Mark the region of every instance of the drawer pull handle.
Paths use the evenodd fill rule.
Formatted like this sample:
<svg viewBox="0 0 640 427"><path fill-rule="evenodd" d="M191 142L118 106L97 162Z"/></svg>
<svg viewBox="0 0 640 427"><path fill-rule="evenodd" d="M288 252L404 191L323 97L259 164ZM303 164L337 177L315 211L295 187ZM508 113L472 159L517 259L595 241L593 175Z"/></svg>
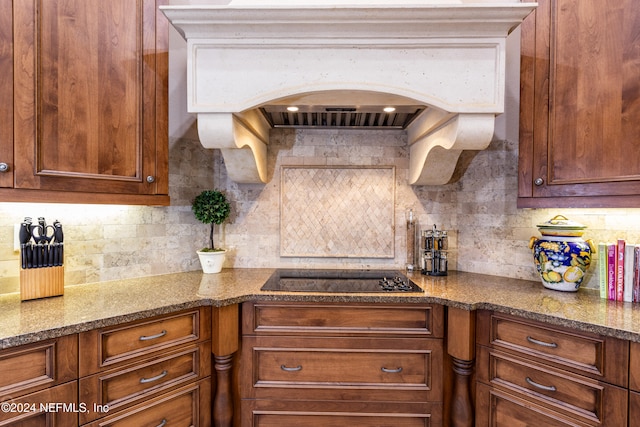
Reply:
<svg viewBox="0 0 640 427"><path fill-rule="evenodd" d="M281 365L281 370L288 372L302 371L302 367L303 366L299 365L295 367L287 367L285 364Z"/></svg>
<svg viewBox="0 0 640 427"><path fill-rule="evenodd" d="M149 378L141 378L139 382L142 384L144 384L156 381L161 379L165 377L168 373L168 371L167 370L163 370L161 373L153 377Z"/></svg>
<svg viewBox="0 0 640 427"><path fill-rule="evenodd" d="M540 384L532 380L528 377L526 377L525 380L528 384L532 385L532 386L545 391L549 391L554 392L557 390L555 386L548 386Z"/></svg>
<svg viewBox="0 0 640 427"><path fill-rule="evenodd" d="M163 419L159 425L156 427L163 427L167 424L167 420L165 419Z"/></svg>
<svg viewBox="0 0 640 427"><path fill-rule="evenodd" d="M159 333L154 335L146 336L140 336L139 339L141 341L147 341L152 340L163 337L164 336L168 333L167 332L166 330L163 330Z"/></svg>
<svg viewBox="0 0 640 427"><path fill-rule="evenodd" d="M530 336L527 336L527 341L534 344L550 348L557 348L558 346L556 343L552 342L551 343L542 341L535 339Z"/></svg>
<svg viewBox="0 0 640 427"><path fill-rule="evenodd" d="M382 372L389 373L398 373L402 372L403 368L401 367L399 367L395 369L390 369L383 367L381 369Z"/></svg>

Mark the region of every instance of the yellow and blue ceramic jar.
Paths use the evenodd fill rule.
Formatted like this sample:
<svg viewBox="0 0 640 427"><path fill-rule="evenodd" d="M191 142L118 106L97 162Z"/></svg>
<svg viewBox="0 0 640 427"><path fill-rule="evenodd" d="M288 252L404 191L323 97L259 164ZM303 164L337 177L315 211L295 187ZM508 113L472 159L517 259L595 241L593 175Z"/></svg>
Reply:
<svg viewBox="0 0 640 427"><path fill-rule="evenodd" d="M531 237L528 247L533 250L534 263L544 286L550 289L562 291L577 291L580 286L591 263L592 255L596 253L592 240L584 240L582 236L586 227L578 222L572 221L561 215L557 215L550 220L537 226L542 236L541 238Z"/></svg>

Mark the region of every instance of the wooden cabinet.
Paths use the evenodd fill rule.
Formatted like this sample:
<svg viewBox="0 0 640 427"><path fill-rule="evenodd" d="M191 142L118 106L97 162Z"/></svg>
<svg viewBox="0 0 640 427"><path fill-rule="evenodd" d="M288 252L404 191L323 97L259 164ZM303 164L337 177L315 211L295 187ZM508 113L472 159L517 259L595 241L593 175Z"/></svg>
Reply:
<svg viewBox="0 0 640 427"><path fill-rule="evenodd" d="M346 425L443 426L443 357L444 309L437 305L350 304L322 303L243 303L242 329L243 333L239 375L241 404L241 422L243 426Z"/></svg>
<svg viewBox="0 0 640 427"><path fill-rule="evenodd" d="M0 111L0 165L5 164L0 174L0 195L3 201L56 201L93 203L168 204L168 95L167 91L168 59L168 23L157 7L165 0L74 0L62 2L54 0L0 0L0 95L4 99Z"/></svg>
<svg viewBox="0 0 640 427"><path fill-rule="evenodd" d="M80 424L119 426L148 424L161 425L174 422L178 425L209 426L211 422L211 309L207 307L180 312L145 320L80 333L79 382L79 392L80 400L97 409L79 413Z"/></svg>
<svg viewBox="0 0 640 427"><path fill-rule="evenodd" d="M0 104L0 190L4 187L12 187L13 179L13 172L12 168L13 160L13 58L12 28L13 26L12 9L12 0L0 0L0 98L2 101Z"/></svg>
<svg viewBox="0 0 640 427"><path fill-rule="evenodd" d="M559 426L627 426L629 343L625 341L572 330L510 316L480 310L477 319L477 367L476 426L542 425Z"/></svg>
<svg viewBox="0 0 640 427"><path fill-rule="evenodd" d="M631 421L640 420L640 343L636 342L630 342L630 349L629 372L629 421L630 419L629 426L633 425Z"/></svg>
<svg viewBox="0 0 640 427"><path fill-rule="evenodd" d="M640 24L640 11L635 0L539 0L537 10L522 23L519 171L518 207L636 207L640 201L640 150L638 139L640 132L640 86L637 79L640 74L640 40L636 35Z"/></svg>
<svg viewBox="0 0 640 427"><path fill-rule="evenodd" d="M0 425L31 427L77 426L77 413L82 409L78 404L77 381L78 335L67 335L59 338L0 351L0 401L4 402L0 416Z"/></svg>

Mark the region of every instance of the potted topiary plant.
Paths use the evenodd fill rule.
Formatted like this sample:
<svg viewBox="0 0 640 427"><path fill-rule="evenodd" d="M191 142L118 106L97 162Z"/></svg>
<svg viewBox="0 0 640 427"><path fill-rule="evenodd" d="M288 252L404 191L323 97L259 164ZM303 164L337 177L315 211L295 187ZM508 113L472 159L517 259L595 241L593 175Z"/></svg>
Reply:
<svg viewBox="0 0 640 427"><path fill-rule="evenodd" d="M221 271L225 256L227 250L214 247L214 226L222 224L228 217L230 213L230 205L226 198L225 194L218 190L206 190L199 194L194 200L192 206L192 210L196 218L204 224L210 224L209 246L197 251L201 264L204 273L217 273Z"/></svg>

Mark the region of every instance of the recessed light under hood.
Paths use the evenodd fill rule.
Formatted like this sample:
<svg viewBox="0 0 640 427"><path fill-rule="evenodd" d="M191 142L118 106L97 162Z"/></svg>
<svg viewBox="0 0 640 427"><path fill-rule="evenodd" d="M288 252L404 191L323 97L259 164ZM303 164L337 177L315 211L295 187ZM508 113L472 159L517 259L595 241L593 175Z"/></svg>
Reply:
<svg viewBox="0 0 640 427"><path fill-rule="evenodd" d="M408 106L396 107L391 111L385 111L385 107L379 106L364 107L354 106L308 106L296 107L295 111L290 111L289 107L276 105L267 105L259 108L272 128L306 128L317 129L321 128L342 129L405 129L425 108L421 106Z"/></svg>
<svg viewBox="0 0 640 427"><path fill-rule="evenodd" d="M187 41L187 65L188 111L198 114L198 130L202 146L221 149L230 179L243 183L261 183L267 180L266 157L270 128L277 126L311 127L402 128L406 130L410 147L409 184L443 184L450 180L462 150L484 150L492 140L495 116L504 110L506 36L538 5L517 0L423 0L410 4L402 0L232 0L226 5L182 5L160 6L164 13ZM375 119L367 119L345 109L356 108L366 114L392 104L397 110ZM345 108L335 112L336 120L317 117L329 108ZM283 115L287 105L297 105L300 111Z"/></svg>

